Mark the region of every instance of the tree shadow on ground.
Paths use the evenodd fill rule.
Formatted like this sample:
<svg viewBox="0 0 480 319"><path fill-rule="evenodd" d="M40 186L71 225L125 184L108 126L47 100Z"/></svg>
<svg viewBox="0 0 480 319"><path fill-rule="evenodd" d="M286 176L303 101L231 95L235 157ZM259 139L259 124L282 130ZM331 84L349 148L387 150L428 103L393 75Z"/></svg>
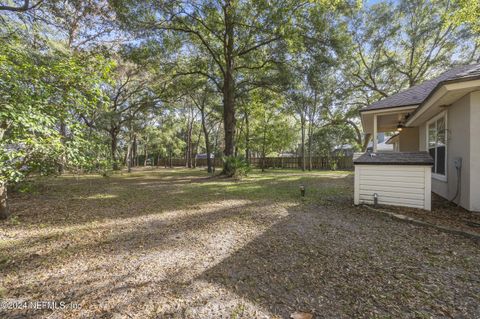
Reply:
<svg viewBox="0 0 480 319"><path fill-rule="evenodd" d="M288 317L296 310L312 312L318 317L410 317L430 315L441 317L472 317L479 313L480 248L473 242L434 230L397 222L352 205L352 175L327 176L292 174L274 176L266 175L238 182L222 179L209 179L189 172L167 173L101 179L57 180L43 193L16 199L21 202L22 222L17 228L35 229L43 221L47 226L44 233L41 229L1 249L16 261L2 266L1 274L12 279L13 294L84 302L85 309L96 315L108 317L115 313L144 313L144 304L148 302L148 313L158 317L210 317L188 314L190 309L214 303L216 287L232 296L230 301L236 308L243 300L273 316ZM308 197L300 199L298 185L305 184ZM159 307L169 302L175 305L165 311ZM221 314L232 314L217 303ZM255 317L254 313L245 310L244 317ZM209 285L206 293L196 285ZM72 218L60 219L68 212Z"/></svg>
<svg viewBox="0 0 480 319"><path fill-rule="evenodd" d="M185 290L194 276L189 274L194 268L196 274L225 257L236 243L237 237L243 237L247 241L249 232L254 233L249 228L255 223L256 231L262 223L265 229L277 219L276 212L269 212L269 207L254 202L236 201L228 205L224 203L206 210L165 220L148 219L124 229L122 224L119 228L112 228L113 232L94 241L85 239L74 242L66 247L63 242L42 255L33 257L28 254L25 247L19 247L16 256L16 263L2 269L4 276L18 276L25 279L16 283L15 291L9 294L9 297L31 296L30 291L43 300L53 300L81 302L84 308L93 313L101 313L108 318L113 313L131 313L132 309L146 302L159 301L159 295L177 296ZM46 310L33 312L24 311L8 312L3 315L27 315L40 318L50 312ZM209 245L213 245L217 249L209 249Z"/></svg>
<svg viewBox="0 0 480 319"><path fill-rule="evenodd" d="M239 200L206 207L198 206L199 210L193 212L177 213L173 212L167 216L161 215L157 217L127 220L123 223L114 223L106 225L98 225L94 228L87 228L85 232L95 231L95 236L84 236L79 238L74 233L72 237L65 233L53 234L48 233L12 243L1 248L3 252L13 251L15 262L4 265L0 264L0 269L4 275L13 272L18 272L20 267L23 272L32 271L41 266L50 265L48 266L58 265L80 258L91 258L97 255L108 256L116 256L138 251L148 252L153 249L160 250L173 250L192 239L184 236L189 231L201 232L207 229L215 229L216 225L235 222L241 222L245 219L254 218L259 222L268 222L269 214L263 214L263 204Z"/></svg>
<svg viewBox="0 0 480 319"><path fill-rule="evenodd" d="M295 206L287 216L237 252L202 274L196 279L219 285L282 318L287 318L295 311L310 312L321 318L361 317L384 316L402 317L427 315L442 316L472 316L479 313L478 295L480 291L477 284L480 277L480 270L474 266L480 261L480 249L474 242L428 229L397 222L360 209L336 208L304 209Z"/></svg>
<svg viewBox="0 0 480 319"><path fill-rule="evenodd" d="M115 314L157 317L199 318L218 317L219 313L233 316L231 310L224 310L223 300L214 290L231 295L230 303L238 308L245 299L256 309L264 309L268 315L287 318L296 310L312 312L318 317L412 317L425 315L473 317L478 311L480 248L474 243L458 237L394 221L351 204L350 176L333 179L318 177L313 178L267 177L261 180L236 183L220 181L205 181L182 184L186 193L198 191L202 198L175 204L179 211L153 211L154 204L146 211L133 211L131 216L113 215L108 222L96 224L79 232L65 232L56 237L36 237L11 248L17 263L2 268L2 274L13 279L23 278L15 283L13 294L40 298L83 302L86 317L110 317ZM192 308L202 309L216 302L217 312L191 313ZM307 199L301 200L298 194L299 182L307 184ZM39 256L33 256L29 247L33 248L47 246L47 250ZM155 178L133 177L132 183L156 182ZM254 317L256 313L246 310L242 317ZM171 200L175 199L174 193L168 193ZM38 318L48 312L37 312ZM172 307L163 309L170 302Z"/></svg>

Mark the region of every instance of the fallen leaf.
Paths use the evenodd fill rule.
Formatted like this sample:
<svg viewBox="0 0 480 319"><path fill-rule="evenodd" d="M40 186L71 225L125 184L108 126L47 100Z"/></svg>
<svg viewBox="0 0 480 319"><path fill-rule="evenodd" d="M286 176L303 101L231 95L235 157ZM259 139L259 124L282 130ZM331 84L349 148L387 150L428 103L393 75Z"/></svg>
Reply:
<svg viewBox="0 0 480 319"><path fill-rule="evenodd" d="M304 312L300 312L296 311L290 315L290 318L295 319L311 319L313 318L313 314Z"/></svg>

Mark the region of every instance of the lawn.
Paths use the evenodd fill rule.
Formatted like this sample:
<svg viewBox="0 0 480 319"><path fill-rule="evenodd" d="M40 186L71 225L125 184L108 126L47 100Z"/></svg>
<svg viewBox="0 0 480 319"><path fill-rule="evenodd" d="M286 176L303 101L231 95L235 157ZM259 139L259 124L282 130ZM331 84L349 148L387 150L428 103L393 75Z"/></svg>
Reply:
<svg viewBox="0 0 480 319"><path fill-rule="evenodd" d="M96 176L67 176L36 181L25 191L11 195L12 218L0 224L0 298L4 301L49 301L66 302L66 309L0 309L0 318L79 318L287 318L295 311L311 312L316 318L349 317L480 317L480 246L473 240L393 220L364 208L352 206L353 174L345 172L256 171L241 181L208 177L203 170L158 169L119 174L107 178ZM299 188L301 184L306 186L306 198L301 198Z"/></svg>

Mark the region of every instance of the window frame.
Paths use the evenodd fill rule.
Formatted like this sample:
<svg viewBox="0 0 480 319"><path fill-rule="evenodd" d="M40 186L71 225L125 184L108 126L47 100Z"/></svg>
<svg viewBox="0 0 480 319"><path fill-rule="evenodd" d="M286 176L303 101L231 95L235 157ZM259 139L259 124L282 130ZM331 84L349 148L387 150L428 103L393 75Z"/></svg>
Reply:
<svg viewBox="0 0 480 319"><path fill-rule="evenodd" d="M426 149L429 153L429 127L431 123L435 123L436 134L438 135L437 120L443 117L445 124L445 173L444 175L436 173L437 172L432 172L432 178L442 181L447 182L448 166L447 167L448 161L448 123L447 112L443 111L432 118L426 122ZM435 151L434 166L435 168L437 153L437 151ZM436 145L435 149L438 147Z"/></svg>

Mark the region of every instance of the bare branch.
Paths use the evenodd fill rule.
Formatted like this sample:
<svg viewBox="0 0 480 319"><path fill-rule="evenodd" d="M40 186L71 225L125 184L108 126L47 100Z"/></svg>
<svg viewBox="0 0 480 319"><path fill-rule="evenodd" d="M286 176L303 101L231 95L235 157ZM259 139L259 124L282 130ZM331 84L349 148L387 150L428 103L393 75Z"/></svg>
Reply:
<svg viewBox="0 0 480 319"><path fill-rule="evenodd" d="M214 83L220 93L221 91L222 93L223 89L222 87L215 78L211 75L203 71L199 70L194 70L196 71L181 72L177 72L174 77L179 76L191 75L198 74L196 75L201 75L208 78L209 79Z"/></svg>
<svg viewBox="0 0 480 319"><path fill-rule="evenodd" d="M30 1L28 0L24 0L24 1L23 5L16 7L12 6L0 5L0 11L5 11L22 12L29 11L27 10L33 9L41 4L43 0L38 1L37 3L31 6L30 5Z"/></svg>
<svg viewBox="0 0 480 319"><path fill-rule="evenodd" d="M244 55L261 47L267 45L280 39L282 38L278 36L277 36L258 43L249 48L247 48L239 52L237 55L240 56Z"/></svg>

